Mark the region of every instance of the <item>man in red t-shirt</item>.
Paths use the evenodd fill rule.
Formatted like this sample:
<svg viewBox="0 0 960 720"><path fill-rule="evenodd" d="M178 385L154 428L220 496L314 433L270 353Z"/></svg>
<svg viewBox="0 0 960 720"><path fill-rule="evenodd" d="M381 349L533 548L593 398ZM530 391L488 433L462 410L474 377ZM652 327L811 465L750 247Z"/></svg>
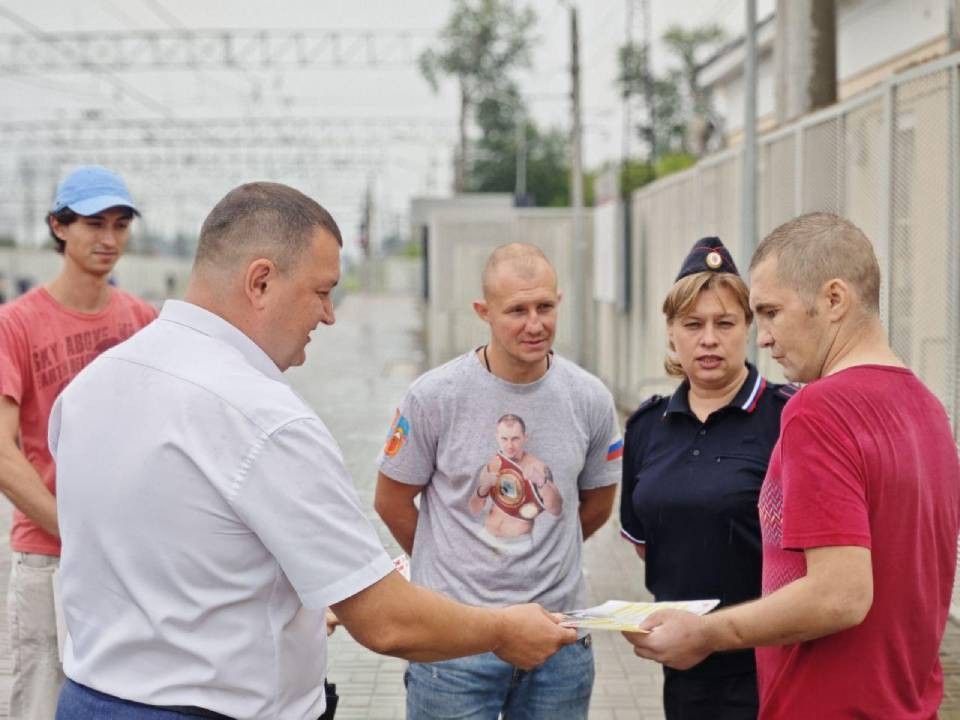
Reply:
<svg viewBox="0 0 960 720"><path fill-rule="evenodd" d="M63 675L58 654L52 580L60 558L53 461L47 446L47 423L54 400L67 383L98 354L129 337L157 316L151 305L108 285L108 277L125 248L136 209L123 179L100 166L82 166L68 175L60 184L47 220L57 251L65 256L61 272L52 282L0 307L0 490L15 506L11 536L12 560L7 604L12 660L10 719L52 720ZM108 452L110 439L105 437L103 451Z"/></svg>
<svg viewBox="0 0 960 720"><path fill-rule="evenodd" d="M627 634L637 654L683 670L717 651L756 647L761 719L879 718L928 720L936 716L944 689L938 652L946 624L955 569L960 513L960 462L944 406L890 350L879 316L879 267L868 239L850 222L831 214L813 213L784 224L762 242L751 263L751 303L758 321L758 342L769 349L790 380L808 383L783 410L780 434L760 496L759 511L763 537L763 598L703 617L670 611L655 614L646 624L649 634Z"/></svg>

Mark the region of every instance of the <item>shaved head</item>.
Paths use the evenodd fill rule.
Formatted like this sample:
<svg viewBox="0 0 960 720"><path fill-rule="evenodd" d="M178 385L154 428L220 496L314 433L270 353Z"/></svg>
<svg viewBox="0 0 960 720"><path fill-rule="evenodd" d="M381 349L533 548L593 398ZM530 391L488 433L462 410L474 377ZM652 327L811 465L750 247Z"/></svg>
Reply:
<svg viewBox="0 0 960 720"><path fill-rule="evenodd" d="M534 279L545 264L554 279L554 287L556 283L556 273L552 264L540 248L528 243L511 243L498 247L492 252L485 265L482 276L482 288L485 299L489 300L494 289L500 272L505 269L526 280Z"/></svg>

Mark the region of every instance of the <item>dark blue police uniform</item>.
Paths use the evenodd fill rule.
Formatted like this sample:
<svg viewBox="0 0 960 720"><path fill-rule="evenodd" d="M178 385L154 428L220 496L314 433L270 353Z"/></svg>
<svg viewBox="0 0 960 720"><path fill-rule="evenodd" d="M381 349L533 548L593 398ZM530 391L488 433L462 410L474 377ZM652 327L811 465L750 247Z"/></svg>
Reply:
<svg viewBox="0 0 960 720"><path fill-rule="evenodd" d="M749 362L748 377L732 401L701 422L690 408L688 400L689 382L685 380L671 396L650 398L628 419L625 437L621 507L622 534L631 541L646 544L646 586L658 601L718 598L721 608L761 596L761 541L757 501L773 447L779 435L781 410L797 388L768 383ZM756 718L757 704L754 654L752 650L714 654L687 672L665 668L665 708L668 717L697 718ZM718 690L726 695L724 711L717 707ZM703 707L698 709L697 696L703 694Z"/></svg>

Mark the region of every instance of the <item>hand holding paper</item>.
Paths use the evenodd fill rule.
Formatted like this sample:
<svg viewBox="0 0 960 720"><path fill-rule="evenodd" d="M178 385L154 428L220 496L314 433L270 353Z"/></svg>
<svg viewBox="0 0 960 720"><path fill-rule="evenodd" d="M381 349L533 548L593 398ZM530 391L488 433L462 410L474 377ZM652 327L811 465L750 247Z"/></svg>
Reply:
<svg viewBox="0 0 960 720"><path fill-rule="evenodd" d="M640 626L639 632L623 632L624 637L634 646L634 652L637 656L653 660L679 670L685 670L698 664L713 652L707 631L707 619L697 614L674 608L668 608L652 613Z"/></svg>
<svg viewBox="0 0 960 720"><path fill-rule="evenodd" d="M704 630L705 622L702 616L720 604L718 599L707 600L664 602L631 602L612 600L591 608L565 613L564 626L597 630L619 630L633 646L636 655L662 663L678 669L686 669L699 663L712 652Z"/></svg>
<svg viewBox="0 0 960 720"><path fill-rule="evenodd" d="M664 602L631 602L616 600L610 600L601 605L585 609L564 613L566 618L561 625L568 627L638 632L650 632L642 630L645 621L655 613L665 609L677 609L700 615L707 613L719 604L719 600L707 600Z"/></svg>
<svg viewBox="0 0 960 720"><path fill-rule="evenodd" d="M492 651L502 660L521 669L530 670L542 664L562 646L573 644L577 641L577 633L569 629L564 629L559 622L560 618L557 614L548 612L536 603L510 606L495 610L501 629L501 641Z"/></svg>

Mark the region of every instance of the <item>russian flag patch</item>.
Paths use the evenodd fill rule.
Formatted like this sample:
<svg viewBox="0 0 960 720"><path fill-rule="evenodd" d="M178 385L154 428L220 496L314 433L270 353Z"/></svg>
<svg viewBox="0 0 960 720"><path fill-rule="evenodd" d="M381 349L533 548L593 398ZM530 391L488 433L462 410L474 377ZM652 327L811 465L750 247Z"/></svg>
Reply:
<svg viewBox="0 0 960 720"><path fill-rule="evenodd" d="M622 457L624 444L622 438L618 438L614 443L609 446L606 457L607 461L612 461L621 457Z"/></svg>

